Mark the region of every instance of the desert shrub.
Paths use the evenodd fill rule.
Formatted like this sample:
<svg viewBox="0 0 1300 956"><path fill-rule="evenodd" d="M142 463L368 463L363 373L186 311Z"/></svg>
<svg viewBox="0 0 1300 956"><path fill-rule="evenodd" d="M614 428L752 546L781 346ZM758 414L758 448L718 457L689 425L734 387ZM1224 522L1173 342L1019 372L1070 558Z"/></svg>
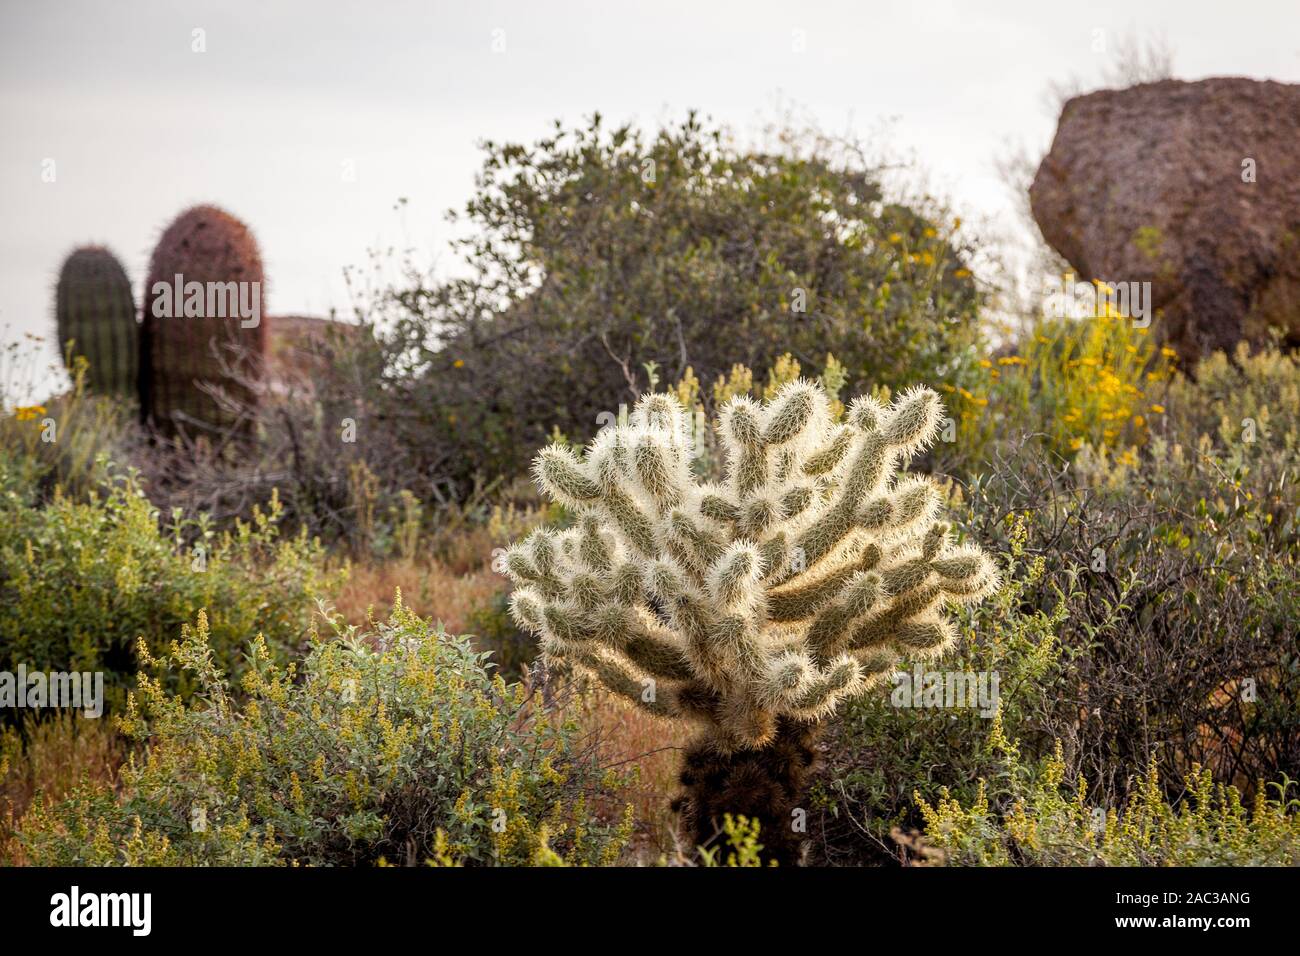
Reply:
<svg viewBox="0 0 1300 956"><path fill-rule="evenodd" d="M1244 776L1251 769L1276 780L1287 753L1272 746L1296 739L1295 709L1284 687L1262 687L1252 708L1237 710L1238 698L1213 693L1217 667L1240 666L1251 631L1236 639L1227 620L1237 605L1221 596L1216 618L1189 639L1145 635L1133 618L1131 600L1149 587L1137 576L1118 599L1092 593L1094 573L1087 566L1062 563L1061 554L1046 552L1033 512L1001 522L1010 555L1003 587L990 600L965 612L960 639L953 653L931 668L945 672L999 674L997 715L989 720L977 708L906 707L887 692L849 707L827 739L826 763L814 789L810 834L818 860L835 865L914 859L969 864L1171 865L1291 863L1300 851L1300 822L1285 772L1276 786ZM1257 649L1255 661L1277 660L1285 643L1276 632ZM1223 779L1249 782L1253 810L1243 811L1241 793ZM1088 780L1081 768L1102 768L1105 780ZM1133 756L1143 742L1154 747L1148 758ZM1220 736L1206 732L1216 719L1226 728ZM916 828L925 832L924 841L905 836ZM1152 651L1158 639L1170 645L1158 655ZM1140 729L1132 720L1136 712L1148 720ZM1197 758L1214 758L1214 767L1198 765Z"/></svg>
<svg viewBox="0 0 1300 956"><path fill-rule="evenodd" d="M131 406L120 398L90 394L87 383L88 365L86 357L68 355L67 364L71 381L69 389L40 404L19 404L19 394L29 392L36 362L33 344L10 343L0 355L0 448L7 462L9 482L33 488L41 500L49 497L57 487L71 494L83 494L97 487L106 477L104 462L107 456L118 457L133 444Z"/></svg>
<svg viewBox="0 0 1300 956"><path fill-rule="evenodd" d="M1224 493L1231 489L1236 504L1243 500L1261 510L1263 541L1270 550L1291 550L1300 539L1300 491L1295 480L1300 469L1300 424L1294 410L1300 407L1300 356L1274 348L1262 349L1252 354L1243 343L1230 361L1219 352L1199 362L1192 377L1178 377L1171 385L1168 398L1169 418L1165 435L1170 445L1182 445L1182 454L1199 458L1226 478Z"/></svg>
<svg viewBox="0 0 1300 956"><path fill-rule="evenodd" d="M365 632L332 620L334 634L315 640L301 663L278 668L260 638L253 643L240 689L247 699L242 705L234 699L235 689L215 665L204 615L161 660L144 662L187 671L201 690L191 705L165 691L165 680L142 671L121 728L148 749L124 768L117 788L90 785L61 803L38 801L23 821L18 836L27 857L37 865L350 865L386 862L500 864L614 862L631 824L610 802L622 778L599 767L592 741L579 735L559 704L547 707L530 687L493 676L484 655L398 606L389 621Z"/></svg>
<svg viewBox="0 0 1300 956"><path fill-rule="evenodd" d="M1194 370L1194 376L1176 380L1169 392L1169 420L1172 432L1185 439L1208 435L1222 448L1252 443L1244 440L1243 430L1250 430L1249 420L1256 425L1254 438L1259 442L1294 449L1299 445L1300 426L1291 412L1300 405L1300 356L1275 346L1251 352L1247 344L1241 343L1231 359L1220 351L1200 361Z"/></svg>
<svg viewBox="0 0 1300 956"><path fill-rule="evenodd" d="M519 628L510 615L508 592L504 589L486 601L479 604L471 611L469 618L469 629L477 646L491 652L493 661L505 677L518 680L534 663L540 652L537 640Z"/></svg>
<svg viewBox="0 0 1300 956"><path fill-rule="evenodd" d="M942 665L953 670L996 669L1002 676L1002 722L1030 762L1043 762L1059 738L1068 779L1085 778L1090 802L1120 808L1145 781L1139 771L1153 758L1164 799L1175 801L1193 767L1254 800L1259 780L1300 776L1300 593L1296 444L1290 419L1277 414L1296 387L1295 363L1281 354L1266 353L1228 363L1221 356L1202 362L1195 379L1177 374L1168 385L1168 415L1150 430L1143 448L1116 452L1087 442L1068 459L1032 438L1000 440L989 468L955 492L967 501L963 526L1024 562L1027 587L1015 572L995 601L974 611L954 656ZM994 778L994 756L980 743L986 724L969 711L896 711L882 698L851 707L828 742L827 769L818 786L819 815L809 827L820 855L835 863L895 857L888 830L919 825L910 789L935 806L940 785L965 807L973 804L979 777ZM1022 401L1042 400L1033 389Z"/></svg>
<svg viewBox="0 0 1300 956"><path fill-rule="evenodd" d="M207 512L217 527L227 527L236 518L247 519L255 505L266 507L273 489L278 492L288 522L303 526L329 544L344 544L355 558L398 555L410 544L411 525L428 526L432 504L409 491L420 486L419 476L405 468L404 459L388 431L358 408L359 380L366 378L375 344L352 326L325 322L323 328L293 354L310 370L281 365L274 380L250 379L241 385L239 393L252 397L241 403L232 395L223 396L227 414L247 424L248 440L222 441L208 434L151 435L130 455L152 500L164 511Z"/></svg>
<svg viewBox="0 0 1300 956"><path fill-rule="evenodd" d="M1164 413L1164 397L1172 371L1173 351L1159 347L1151 334L1107 305L1102 315L1086 319L1038 318L1029 323L1006 350L978 359L979 374L968 387L956 382L941 385L954 423L946 444L935 449L940 463L959 475L984 472L999 450L1030 437L1046 451L1069 459L1086 446L1105 450L1132 463Z"/></svg>
<svg viewBox="0 0 1300 956"><path fill-rule="evenodd" d="M413 278L358 305L365 318L383 327L384 371L365 392L366 414L384 422L425 471L424 479L468 489L475 474L519 474L555 425L579 442L595 434L600 414L639 397L652 373L673 382L690 369L707 382L739 363L765 369L786 351L809 366L833 351L854 391L881 379L901 387L931 380L965 384L977 355L979 294L965 262L968 251L952 220L923 199L910 206L886 198L872 167L816 138L801 150L747 151L731 145L722 131L693 117L650 138L629 127L608 130L596 119L583 128L557 130L532 146L488 142L477 193L463 212L471 233L458 247L471 266L468 277L440 283Z"/></svg>
<svg viewBox="0 0 1300 956"><path fill-rule="evenodd" d="M22 860L12 836L16 821L21 819L35 794L42 793L49 799L62 799L80 783L89 780L107 783L112 780L125 756L123 741L107 721L64 711L51 716L42 716L27 710L21 722L0 726L0 865L12 865Z"/></svg>
<svg viewBox="0 0 1300 956"><path fill-rule="evenodd" d="M1091 805L1086 780L1067 781L1065 761L1059 752L1035 766L1020 759L1017 744L993 726L987 750L1000 766L990 785L981 780L976 796L966 804L945 790L932 804L918 794L916 798L925 822L924 841L914 845L923 861L958 865L1139 866L1293 866L1300 864L1300 798L1291 779L1256 788L1256 796L1248 809L1236 787L1214 783L1210 770L1193 767L1183 780L1183 793L1171 803L1154 759L1121 806Z"/></svg>
<svg viewBox="0 0 1300 956"><path fill-rule="evenodd" d="M1084 456L1071 467L1026 447L968 488L974 532L996 541L1005 535L1005 514L1023 514L1028 532L1026 551L1044 559L1049 582L1077 572L1079 585L1070 597L1059 637L1071 660L1066 679L1055 687L1046 732L1063 740L1072 773L1083 773L1100 796L1112 803L1127 794L1134 771L1155 754L1162 779L1172 787L1198 763L1218 780L1249 791L1260 777L1300 773L1300 580L1297 535L1274 516L1280 511L1294 512L1294 491L1270 482L1266 470L1231 465L1209 448L1192 451L1156 438L1137 464L1117 463L1103 454ZM1047 591L1026 595L1027 606L1050 607L1056 599Z"/></svg>
<svg viewBox="0 0 1300 956"><path fill-rule="evenodd" d="M163 523L131 474L114 473L95 493L79 501L57 490L47 503L38 503L33 487L11 479L8 459L0 458L0 629L0 668L14 670L19 663L34 671L103 671L109 705L120 704L136 668L135 648L138 637L156 652L172 639L181 625L204 607L210 612L212 653L222 667L238 672L246 635L260 632L277 656L303 642L318 597L329 592L339 577L322 572L320 545L303 535L282 536L278 500L272 496L268 510L255 509L249 522L237 522L231 530L217 533L204 516L170 515Z"/></svg>
<svg viewBox="0 0 1300 956"><path fill-rule="evenodd" d="M1021 734L1041 753L1053 744L1045 729L1051 700L1068 668L1067 652L1056 638L1078 585L1072 574L1054 582L1046 579L1046 561L1026 555L1027 530L1022 519L1015 519L1009 534L1002 587L984 602L962 611L958 639L951 653L924 666L921 673L942 679L985 675L992 700L967 700L962 707L936 697L925 703L913 661L901 661L890 688L852 703L828 732L825 762L813 790L813 814L808 828L817 859L829 865L858 865L893 860L899 854L889 835L897 828L912 829L923 824L913 795L937 800L941 792L974 801L980 779L996 772L996 759L984 745L995 711L997 720ZM1040 592L1052 595L1051 610L1033 606Z"/></svg>
<svg viewBox="0 0 1300 956"><path fill-rule="evenodd" d="M104 462L126 462L139 473L141 485L161 512L207 513L214 529L232 528L236 519L250 520L254 507L268 508L273 490L278 494L285 524L305 527L328 544L345 543L355 558L410 556L424 534L443 522L447 499L420 500L410 489L422 484L381 422L367 417L357 404L358 382L371 378L378 346L353 326L323 321L310 337L291 345L293 363L278 363L274 379L239 374L238 394L222 395L223 411L247 426L249 440L234 442L205 433L195 436L183 431L164 436L140 426L134 398L97 396L88 392L86 359L69 356L70 388L40 404L22 404L37 377L33 344L16 343L0 351L0 396L6 411L0 418L0 444L8 457L11 479L35 489L38 500L47 500L57 487L75 498L97 490L108 477Z"/></svg>

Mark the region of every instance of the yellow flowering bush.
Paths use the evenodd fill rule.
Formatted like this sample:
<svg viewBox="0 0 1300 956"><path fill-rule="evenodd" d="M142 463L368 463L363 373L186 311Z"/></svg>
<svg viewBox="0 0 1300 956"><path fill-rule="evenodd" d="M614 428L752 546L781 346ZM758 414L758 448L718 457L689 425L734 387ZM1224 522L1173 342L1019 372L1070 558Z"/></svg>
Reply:
<svg viewBox="0 0 1300 956"><path fill-rule="evenodd" d="M239 694L214 663L204 614L158 661L140 647L145 666L118 726L142 747L122 770L118 787L86 786L58 804L37 800L19 826L18 839L29 860L35 865L272 865L613 863L630 832L626 811L605 812L624 779L598 766L596 750L559 706L548 705L536 689L492 675L484 654L402 608L399 597L390 620L364 632L331 618L333 635L315 638L301 665L276 666L262 640L253 641ZM201 691L193 704L167 692L163 674L176 667L192 674Z"/></svg>
<svg viewBox="0 0 1300 956"><path fill-rule="evenodd" d="M727 402L738 396L748 396L757 400L770 401L783 386L800 378L803 373L802 364L788 351L779 357L767 373L766 380L756 379L752 369L741 363L734 364L727 374L718 376L706 394L692 367L687 367L681 379L666 390L676 396L691 417L695 447L695 467L702 475L716 475L721 466L714 429L707 424ZM845 408L839 397L848 380L847 370L832 353L827 353L821 374L815 377L825 388L830 399L830 413L834 421L841 421ZM889 398L887 390L872 396L887 402Z"/></svg>
<svg viewBox="0 0 1300 956"><path fill-rule="evenodd" d="M247 634L262 632L271 651L280 656L304 642L318 598L342 580L339 574L325 571L322 547L304 534L282 535L279 497L220 534L201 516L195 520L175 512L165 523L131 474L112 474L87 497L75 499L56 489L48 502L38 502L35 489L0 453L0 669L14 670L20 662L30 669L104 671L108 707L120 707L135 668L134 650L140 637L157 652L202 608L210 612L212 651L221 667L238 671ZM172 689L184 689L188 683L180 679Z"/></svg>
<svg viewBox="0 0 1300 956"><path fill-rule="evenodd" d="M979 360L984 379L970 388L950 384L943 388L947 405L956 422L956 440L964 457L973 461L983 455L996 436L1015 432L1040 436L1050 450L1070 459L1086 445L1125 460L1135 460L1135 449L1144 446L1153 424L1164 415L1163 395L1172 372L1174 352L1157 344L1149 329L1141 328L1106 303L1100 316L1088 318L1038 318L1018 338L1013 352Z"/></svg>
<svg viewBox="0 0 1300 956"><path fill-rule="evenodd" d="M18 401L19 394L32 377L31 369L35 366L34 346L14 343L0 351L0 445L13 470L21 472L25 483L49 488L58 485L69 493L80 494L95 488L105 477L105 462L102 456L110 449L124 445L123 436L132 412L128 404L110 397L91 394L87 387L88 362L84 356L69 356L71 387L64 393L38 405Z"/></svg>
<svg viewBox="0 0 1300 956"><path fill-rule="evenodd" d="M707 868L758 868L778 865L776 860L764 861L762 854L761 829L759 821L750 819L743 815L733 816L729 813L724 815L719 845L712 847L700 847L701 865Z"/></svg>
<svg viewBox="0 0 1300 956"><path fill-rule="evenodd" d="M1293 781L1286 778L1267 787L1261 782L1248 809L1236 787L1215 784L1209 770L1194 766L1184 779L1185 796L1174 804L1166 798L1154 759L1120 807L1089 805L1086 781L1067 782L1059 742L1055 754L1033 769L1022 763L1016 744L1004 737L1000 720L995 720L987 746L1001 758L1002 790L991 797L983 779L973 800L966 804L943 789L934 803L915 797L924 822L924 842L942 852L925 856L956 865L1259 866L1292 866L1300 864L1300 800Z"/></svg>

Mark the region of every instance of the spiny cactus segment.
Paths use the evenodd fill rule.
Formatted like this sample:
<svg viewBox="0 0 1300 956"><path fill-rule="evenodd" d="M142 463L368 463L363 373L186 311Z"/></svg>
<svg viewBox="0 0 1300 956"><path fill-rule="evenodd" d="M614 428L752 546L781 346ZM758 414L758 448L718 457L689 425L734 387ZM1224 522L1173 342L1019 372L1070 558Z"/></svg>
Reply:
<svg viewBox="0 0 1300 956"><path fill-rule="evenodd" d="M724 406L719 423L727 468L722 483L698 482L692 475L689 419L675 397L646 394L625 422L604 428L582 455L556 443L542 450L534 465L542 490L577 515L573 528L540 530L508 550L504 564L515 585L511 611L520 625L539 636L545 656L592 674L610 690L659 716L695 721L717 753L762 748L773 740L779 724L818 722L886 677L900 660L938 656L955 637L945 607L974 601L997 586L997 574L990 557L974 546L952 544L948 526L937 518L941 494L930 478L899 473L911 456L932 442L942 417L939 397L928 388L909 389L888 406L865 396L853 402L842 424L831 420L829 398L820 384L802 380L788 384L768 403L737 397Z"/></svg>

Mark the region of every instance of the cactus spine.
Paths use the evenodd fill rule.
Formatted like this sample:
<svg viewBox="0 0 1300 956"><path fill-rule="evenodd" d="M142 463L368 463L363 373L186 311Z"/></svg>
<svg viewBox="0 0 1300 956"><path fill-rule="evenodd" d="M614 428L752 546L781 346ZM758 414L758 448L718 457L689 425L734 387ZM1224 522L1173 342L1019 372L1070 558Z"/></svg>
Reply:
<svg viewBox="0 0 1300 956"><path fill-rule="evenodd" d="M251 423L246 412L258 402L257 383L263 372L268 339L261 254L253 234L244 223L215 206L203 205L182 212L164 232L152 255L144 296L139 387L142 417L164 431L245 430Z"/></svg>
<svg viewBox="0 0 1300 956"><path fill-rule="evenodd" d="M90 245L75 249L64 262L59 274L55 295L56 330L61 353L68 364L79 355L87 360L86 385L91 391L99 394L125 396L134 394L137 380L138 334L135 305L130 282L120 261L105 247Z"/></svg>
<svg viewBox="0 0 1300 956"><path fill-rule="evenodd" d="M576 526L560 532L543 528L507 551L504 564L515 585L511 611L521 626L540 636L544 657L593 675L611 691L658 716L692 721L700 731L685 757L679 806L697 844L711 839L724 811L760 819L766 851L787 863L797 859L801 837L791 829L791 813L800 803L818 726L842 704L882 682L900 660L941 655L955 637L944 607L976 600L998 584L994 564L979 548L951 543L948 526L936 519L941 494L929 478L898 474L908 458L933 440L942 414L938 396L928 388L907 391L888 407L866 397L854 401L843 424L833 422L824 388L803 380L786 385L769 403L733 398L719 416L727 472L722 484L698 483L690 473L689 425L683 409L671 395L645 395L626 423L605 427L581 456L558 444L541 451L534 472L543 491L577 514Z"/></svg>

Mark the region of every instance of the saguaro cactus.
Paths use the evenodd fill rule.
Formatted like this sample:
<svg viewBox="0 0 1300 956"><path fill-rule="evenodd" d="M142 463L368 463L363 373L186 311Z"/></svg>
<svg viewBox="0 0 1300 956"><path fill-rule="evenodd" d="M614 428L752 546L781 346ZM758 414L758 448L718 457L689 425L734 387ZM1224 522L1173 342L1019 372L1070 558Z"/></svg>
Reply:
<svg viewBox="0 0 1300 956"><path fill-rule="evenodd" d="M575 513L577 523L566 530L541 529L507 551L504 564L515 585L511 610L521 626L540 636L544 656L595 676L606 688L658 716L693 721L700 733L685 755L678 806L697 845L711 839L726 812L759 819L767 852L786 863L797 859L802 838L794 828L819 726L839 705L885 679L900 659L936 657L953 641L954 629L942 612L947 605L974 601L997 585L996 567L979 548L951 543L948 526L936 519L941 496L929 478L897 473L936 434L942 410L937 394L925 388L903 393L889 408L868 397L854 400L842 425L832 421L824 388L801 379L782 388L769 403L733 398L719 416L727 472L722 484L698 483L690 472L689 424L681 406L671 395L645 395L625 424L607 426L581 456L558 444L542 450L534 465L541 489Z"/></svg>
<svg viewBox="0 0 1300 956"><path fill-rule="evenodd" d="M125 396L135 394L138 352L138 331L135 307L130 281L120 261L103 246L89 245L74 250L63 263L57 283L55 313L57 337L65 362L82 355L87 361L86 384L91 391L102 394Z"/></svg>
<svg viewBox="0 0 1300 956"><path fill-rule="evenodd" d="M244 223L215 206L201 205L183 212L163 233L153 253L143 301L140 389L142 416L164 430L222 430L248 424L237 410L252 408L259 395L253 385L263 374L269 327L265 319L264 277L260 251L252 233Z"/></svg>

